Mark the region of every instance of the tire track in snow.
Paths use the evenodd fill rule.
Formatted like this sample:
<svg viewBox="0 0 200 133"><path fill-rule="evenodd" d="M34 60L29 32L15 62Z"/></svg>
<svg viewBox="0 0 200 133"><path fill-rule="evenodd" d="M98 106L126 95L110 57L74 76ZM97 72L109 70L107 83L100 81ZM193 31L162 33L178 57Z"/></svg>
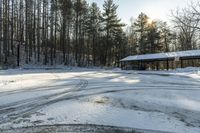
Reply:
<svg viewBox="0 0 200 133"><path fill-rule="evenodd" d="M75 92L84 91L84 93L90 92L92 90L100 90L102 87L103 86L91 87L87 88L85 87L87 83L83 83L86 81L81 80L75 87L71 89L60 93L49 95L44 96L30 99L23 100L18 102L13 102L15 103L4 105L6 106L1 106L0 113L1 114L8 113L19 110L20 108L27 107L28 104L31 108L36 103L39 101L40 103L46 99L51 101L52 96L53 97L62 97L61 95L66 95L66 93ZM173 88L170 86L159 86L159 89L158 86L134 86L136 87L130 86L126 86L126 89L115 89L118 88L123 88L123 86L119 86L113 85L107 86L105 85L104 87L109 88L106 90L95 93L91 93L83 95L78 95L70 96L66 98L66 97L63 99L62 98L57 100L56 98L55 101L58 102L59 100L64 100L73 99L90 96L93 95L109 93L115 93L129 91L137 91L160 90L167 90L165 91L172 90L177 90L186 91L191 90L196 91L200 91L200 89L196 88L192 89L181 89ZM75 88L79 88L79 86L83 86L79 89L73 89ZM114 88L113 89L109 89L110 88ZM44 102L43 105L45 105ZM45 102L47 102L46 100ZM172 88L169 88L170 87Z"/></svg>
<svg viewBox="0 0 200 133"><path fill-rule="evenodd" d="M15 116L20 117L16 114L20 114L21 117L23 114L27 114L26 115L31 112L33 113L35 111L39 109L43 106L48 105L61 101L65 100L69 100L96 95L111 93L115 93L131 91L138 91L159 90L177 90L186 91L191 90L196 91L200 91L198 88L190 89L183 89L172 88L172 86L160 86L158 89L158 86L145 86L147 87L141 86L134 86L136 87L130 86L126 87L126 89L115 89L118 88L123 88L123 86L103 86L107 88L109 88L106 90L105 90L93 93L90 93L91 90L99 90L103 87L102 86L92 87L86 89L86 88L88 84L86 80L80 80L80 81L76 86L69 90L63 92L50 95L48 95L36 98L28 99L13 103L0 108L0 123L4 122L3 119L5 119L2 115L11 117ZM78 92L80 91L86 91L85 94L79 95L73 94L70 96L68 96L68 93L74 92ZM113 89L109 89L110 88L114 88ZM86 93L89 92L88 94ZM12 113L15 112L17 113Z"/></svg>
<svg viewBox="0 0 200 133"><path fill-rule="evenodd" d="M112 83L108 82L98 82L93 85L97 84L97 86L93 86L87 87L88 85L88 81L86 80L80 80L80 82L71 89L61 93L57 94L49 95L32 99L21 101L19 103L15 103L9 106L6 105L6 107L0 109L0 124L5 122L12 122L13 119L16 119L25 115L30 115L34 113L38 110L45 106L47 106L57 102L67 100L71 100L85 97L97 95L111 93L118 93L127 91L133 91L160 90L165 90L186 91L190 90L195 91L200 91L198 86L190 86L190 84L189 84L182 86L179 84L171 84L167 82L163 82L162 84L157 83L154 81L153 83L149 83L145 86L138 86L140 85L132 86L134 85L126 86L126 89L122 89L124 88L124 86L116 85L108 85ZM76 92L81 92L79 91L83 91L83 94L76 94ZM91 90L96 90L99 92L91 92ZM57 89L53 87L49 89ZM69 95L70 92L75 92L73 93ZM3 117L4 115L8 117L8 118ZM79 78L83 78L81 75ZM163 84L165 84L167 85L163 85ZM151 84L156 84L154 85ZM67 86L62 86L65 87ZM41 89L43 88L38 88ZM120 88L118 89L115 88ZM180 89L177 88L182 88ZM186 88L191 88L189 89Z"/></svg>
<svg viewBox="0 0 200 133"><path fill-rule="evenodd" d="M15 90L6 91L0 92L0 96L5 96L18 93L29 92L44 90L48 90L48 88L57 89L54 87L63 87L75 85L73 83L73 81L70 82L72 82L71 84L63 85L53 85L53 83L49 83L51 84L47 86L38 87L40 88L36 87L32 87L23 89ZM56 80L62 80L58 74L59 73L57 73L53 71L48 71L49 73L50 74L54 76ZM23 81L23 77L22 79L23 74L20 74L21 77L19 78L21 79L16 81ZM69 72L72 70L70 69L66 71L65 69L65 72ZM13 80L10 80L11 84ZM46 70L45 67L44 70ZM54 80L53 77L52 80Z"/></svg>
<svg viewBox="0 0 200 133"><path fill-rule="evenodd" d="M10 130L0 130L1 131L5 133L12 133L13 131L16 133L20 133L24 132L35 133L35 132L40 133L48 132L49 133L60 133L58 132L67 133L95 133L93 132L98 133L170 133L170 132L154 130L146 129L141 129L125 127L109 126L102 125L88 124L56 124L54 125L44 125L31 127L18 128Z"/></svg>
<svg viewBox="0 0 200 133"><path fill-rule="evenodd" d="M48 105L52 103L58 102L61 98L62 99L67 96L70 92L79 91L87 87L88 85L88 81L86 80L81 79L80 82L69 90L64 91L59 93L57 93L50 95L43 96L27 100L23 100L19 102L10 104L11 105L6 105L5 108L1 108L0 111L0 124L6 123L7 122L11 122L11 121L20 117L23 117L24 115L28 115L32 113L33 113L38 110L44 106Z"/></svg>

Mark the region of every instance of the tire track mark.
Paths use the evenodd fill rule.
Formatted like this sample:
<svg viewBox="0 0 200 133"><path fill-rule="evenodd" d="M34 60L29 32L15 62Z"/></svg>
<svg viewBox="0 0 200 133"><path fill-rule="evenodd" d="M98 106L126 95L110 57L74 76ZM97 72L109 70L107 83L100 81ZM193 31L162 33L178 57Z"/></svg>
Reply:
<svg viewBox="0 0 200 133"><path fill-rule="evenodd" d="M17 103L12 104L0 109L0 124L12 121L14 119L18 119L16 118L21 117L24 115L28 115L32 113L33 113L41 108L46 105L48 105L51 103L55 103L55 101L57 102L61 99L62 99L67 96L69 92L79 91L87 87L88 85L88 81L86 80L81 79L80 82L69 90L67 90L63 92L50 95L48 95L40 97L27 100L23 100Z"/></svg>

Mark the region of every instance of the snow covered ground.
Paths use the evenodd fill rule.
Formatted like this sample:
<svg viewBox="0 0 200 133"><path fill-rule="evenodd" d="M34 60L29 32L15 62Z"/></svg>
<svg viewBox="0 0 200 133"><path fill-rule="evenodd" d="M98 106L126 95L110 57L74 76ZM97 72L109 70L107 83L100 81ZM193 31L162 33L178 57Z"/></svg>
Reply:
<svg viewBox="0 0 200 133"><path fill-rule="evenodd" d="M167 72L151 72L123 71L117 69L113 70L91 69L71 68L66 69L24 69L4 70L0 71L0 132L12 132L14 127L16 132L21 132L29 129L21 127L29 127L31 131L36 130L38 126L38 130L45 127L55 126L59 129L62 124L68 130L78 130L69 128L70 125L82 127L80 125L98 125L106 128L106 126L123 128L123 132L126 129L132 129L139 132L166 132L189 133L200 133L200 79L199 68L194 69L189 68L184 70L180 70Z"/></svg>

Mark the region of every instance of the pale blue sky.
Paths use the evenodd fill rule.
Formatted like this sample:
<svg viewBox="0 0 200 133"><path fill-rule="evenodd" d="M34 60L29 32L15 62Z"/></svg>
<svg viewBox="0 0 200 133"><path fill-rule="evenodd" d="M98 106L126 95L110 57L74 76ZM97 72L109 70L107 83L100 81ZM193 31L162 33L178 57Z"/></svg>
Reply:
<svg viewBox="0 0 200 133"><path fill-rule="evenodd" d="M150 18L155 19L160 19L164 21L168 21L169 23L170 15L170 11L173 9L186 7L185 6L188 4L192 1L198 1L196 0L114 0L114 1L118 6L119 4L118 12L119 16L122 20L123 22L127 24L130 22L130 18L132 17L135 18L142 12L146 13ZM101 9L104 2L104 0L87 0L89 3L96 2Z"/></svg>

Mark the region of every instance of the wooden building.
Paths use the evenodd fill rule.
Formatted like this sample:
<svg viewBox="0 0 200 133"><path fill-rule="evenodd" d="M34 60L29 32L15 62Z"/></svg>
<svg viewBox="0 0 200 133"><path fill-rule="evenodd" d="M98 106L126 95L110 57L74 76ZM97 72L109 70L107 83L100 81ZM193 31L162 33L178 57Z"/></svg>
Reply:
<svg viewBox="0 0 200 133"><path fill-rule="evenodd" d="M121 65L122 69L126 69L143 70L148 70L146 69L155 70L159 70L161 69L166 70L178 68L191 67L189 66L195 67L199 67L200 65L200 50L190 50L188 51L171 52L165 53L147 54L143 55L139 55L129 56L121 60Z"/></svg>

